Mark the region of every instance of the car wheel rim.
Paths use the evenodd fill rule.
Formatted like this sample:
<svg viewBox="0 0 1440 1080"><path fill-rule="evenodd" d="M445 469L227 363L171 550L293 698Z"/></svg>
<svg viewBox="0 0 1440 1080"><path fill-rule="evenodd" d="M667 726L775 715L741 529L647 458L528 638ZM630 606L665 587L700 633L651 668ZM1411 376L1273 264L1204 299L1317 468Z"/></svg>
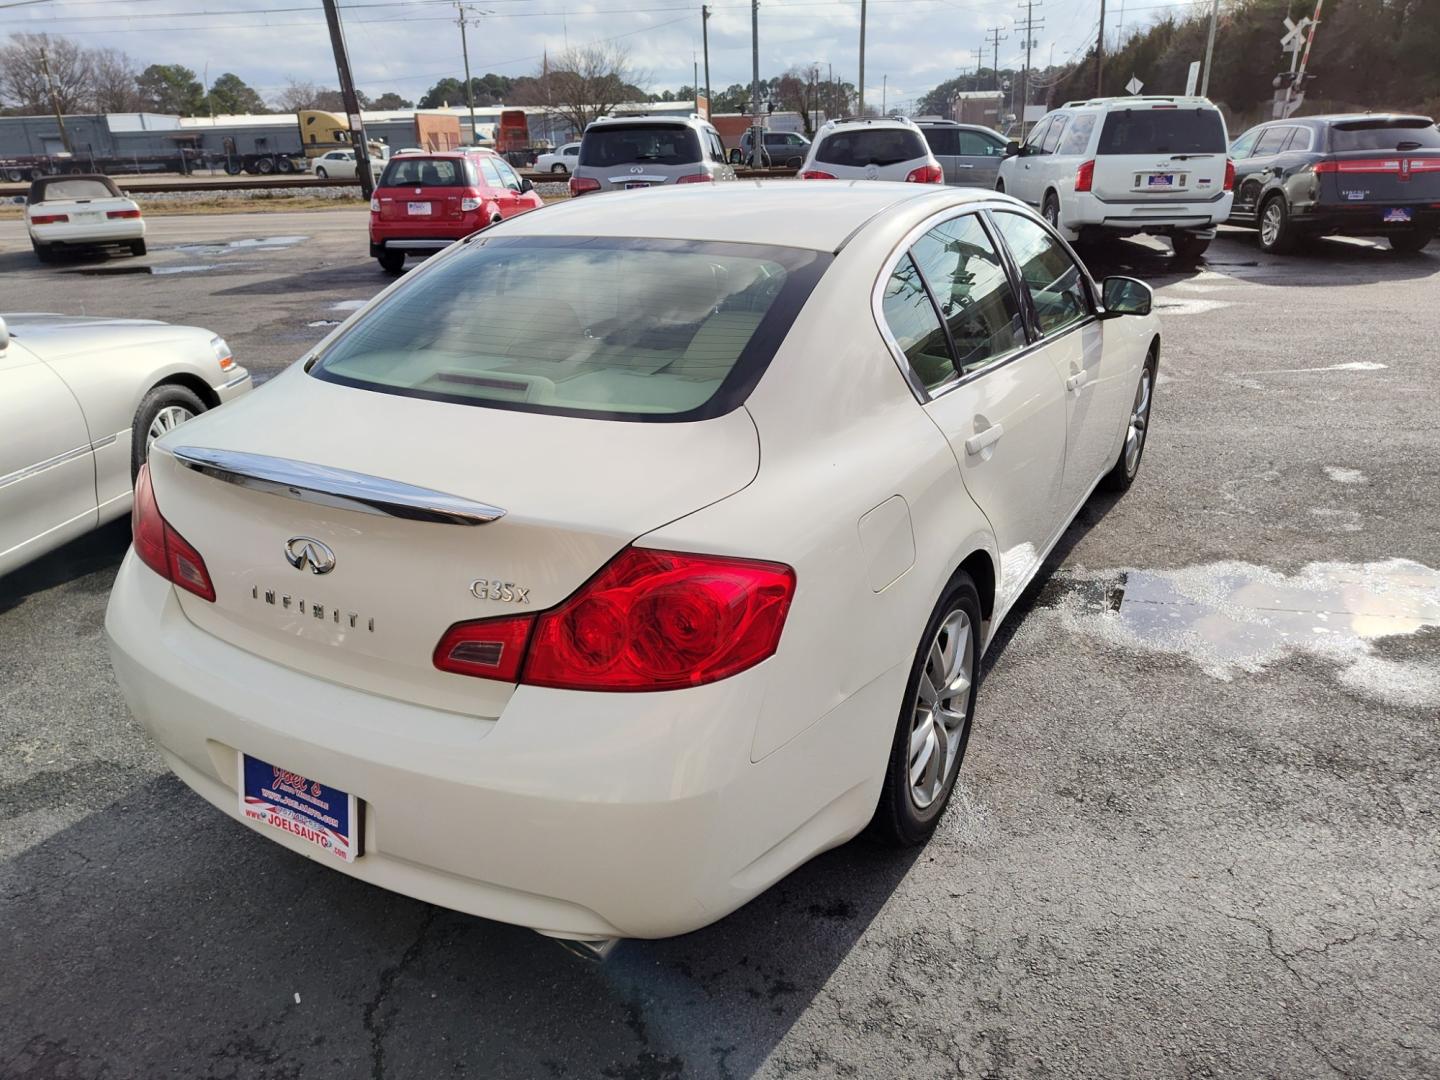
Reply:
<svg viewBox="0 0 1440 1080"><path fill-rule="evenodd" d="M185 406L172 405L161 409L152 421L147 433L146 446L147 454L154 441L185 422L193 418L195 414Z"/></svg>
<svg viewBox="0 0 1440 1080"><path fill-rule="evenodd" d="M967 613L958 607L945 617L930 642L918 683L908 743L907 767L911 798L918 809L925 810L942 796L957 764L960 746L969 720L970 692L973 680L972 626Z"/></svg>
<svg viewBox="0 0 1440 1080"><path fill-rule="evenodd" d="M1282 212L1278 203L1272 202L1264 209L1261 233L1262 239L1266 245L1273 245L1278 238L1281 228Z"/></svg>
<svg viewBox="0 0 1440 1080"><path fill-rule="evenodd" d="M1125 451L1125 465L1127 475L1133 475L1138 466L1146 435L1151 401L1151 370L1147 367L1143 372L1137 392L1126 436Z"/></svg>
<svg viewBox="0 0 1440 1080"><path fill-rule="evenodd" d="M1058 224L1058 206L1052 201L1046 204L1045 218L1053 226Z"/></svg>

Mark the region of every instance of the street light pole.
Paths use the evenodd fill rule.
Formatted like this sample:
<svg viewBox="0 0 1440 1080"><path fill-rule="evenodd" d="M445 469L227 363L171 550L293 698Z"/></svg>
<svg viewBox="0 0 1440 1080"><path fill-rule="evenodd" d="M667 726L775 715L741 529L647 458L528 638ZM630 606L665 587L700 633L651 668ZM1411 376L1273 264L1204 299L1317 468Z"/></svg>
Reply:
<svg viewBox="0 0 1440 1080"><path fill-rule="evenodd" d="M758 45L758 14L759 0L752 0L752 94L751 165L760 164L760 149L762 141L760 118L760 91Z"/></svg>
<svg viewBox="0 0 1440 1080"><path fill-rule="evenodd" d="M1208 37L1200 91L1202 97L1208 96L1208 86L1218 21L1219 0L1213 0L1208 33Z"/></svg>

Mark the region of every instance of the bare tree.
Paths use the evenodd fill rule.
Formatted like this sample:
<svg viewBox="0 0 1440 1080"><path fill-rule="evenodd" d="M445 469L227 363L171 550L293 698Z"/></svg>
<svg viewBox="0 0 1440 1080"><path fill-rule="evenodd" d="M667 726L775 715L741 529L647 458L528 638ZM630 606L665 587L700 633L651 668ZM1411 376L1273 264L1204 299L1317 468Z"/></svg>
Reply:
<svg viewBox="0 0 1440 1080"><path fill-rule="evenodd" d="M135 63L125 52L112 48L95 50L91 53L93 104L96 112L111 113L139 111L142 106L141 96L137 84L138 71Z"/></svg>
<svg viewBox="0 0 1440 1080"><path fill-rule="evenodd" d="M614 43L598 43L593 45L571 47L550 61L548 68L537 72L535 92L547 99L534 104L546 104L554 114L567 122L578 132L600 117L608 114L618 105L630 100L643 100L644 95L639 85L647 80L647 76L636 70L632 64L628 48Z"/></svg>
<svg viewBox="0 0 1440 1080"><path fill-rule="evenodd" d="M313 81L300 81L292 77L287 80L287 85L273 100L274 107L280 112L294 112L298 110L316 108L322 92Z"/></svg>
<svg viewBox="0 0 1440 1080"><path fill-rule="evenodd" d="M53 105L41 61L42 52L47 57L56 99L62 112L82 111L91 105L91 65L89 53L70 40L41 33L17 33L11 35L8 43L0 48L0 99L18 108L21 112L48 113Z"/></svg>

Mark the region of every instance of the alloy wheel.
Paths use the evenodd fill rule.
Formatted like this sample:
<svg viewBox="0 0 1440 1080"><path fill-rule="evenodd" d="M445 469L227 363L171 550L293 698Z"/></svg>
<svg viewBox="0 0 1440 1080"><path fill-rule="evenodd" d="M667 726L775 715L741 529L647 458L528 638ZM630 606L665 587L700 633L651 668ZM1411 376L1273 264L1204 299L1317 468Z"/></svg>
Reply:
<svg viewBox="0 0 1440 1080"><path fill-rule="evenodd" d="M963 608L955 608L942 620L930 644L918 685L909 736L907 764L911 800L922 811L943 796L958 760L960 748L970 717L970 691L974 676L971 620Z"/></svg>
<svg viewBox="0 0 1440 1080"><path fill-rule="evenodd" d="M1280 237L1283 221L1283 210L1278 200L1272 200L1263 210L1260 230L1262 242L1268 247L1274 245Z"/></svg>
<svg viewBox="0 0 1440 1080"><path fill-rule="evenodd" d="M1127 476L1133 475L1138 467L1148 425L1148 417L1151 405L1152 372L1148 366L1143 369L1125 438L1125 467Z"/></svg>
<svg viewBox="0 0 1440 1080"><path fill-rule="evenodd" d="M146 443L146 455L154 441L185 422L193 418L195 414L186 407L178 405L171 405L161 409L152 421L147 432Z"/></svg>

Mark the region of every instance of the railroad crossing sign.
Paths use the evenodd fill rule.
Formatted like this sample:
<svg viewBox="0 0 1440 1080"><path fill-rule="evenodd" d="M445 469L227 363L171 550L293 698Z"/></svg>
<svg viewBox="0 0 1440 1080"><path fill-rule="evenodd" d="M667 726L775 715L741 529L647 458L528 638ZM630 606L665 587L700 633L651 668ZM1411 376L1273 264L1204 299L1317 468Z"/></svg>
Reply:
<svg viewBox="0 0 1440 1080"><path fill-rule="evenodd" d="M1125 88L1131 95L1138 95L1143 88L1143 82L1136 77L1132 76Z"/></svg>
<svg viewBox="0 0 1440 1080"><path fill-rule="evenodd" d="M1308 17L1303 16L1296 22L1285 16L1283 21L1287 32L1282 38L1282 50L1298 53L1303 47L1304 41L1304 31L1313 21Z"/></svg>

